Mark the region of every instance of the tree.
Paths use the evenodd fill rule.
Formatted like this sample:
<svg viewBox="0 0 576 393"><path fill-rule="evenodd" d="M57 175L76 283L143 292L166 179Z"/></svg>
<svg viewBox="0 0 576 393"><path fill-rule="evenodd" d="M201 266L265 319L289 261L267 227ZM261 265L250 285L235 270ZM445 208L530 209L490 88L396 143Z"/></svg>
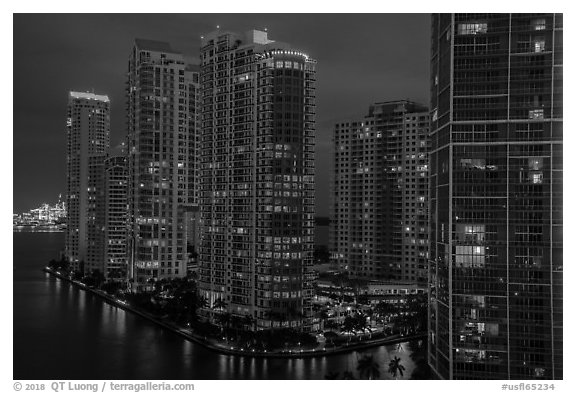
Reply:
<svg viewBox="0 0 576 393"><path fill-rule="evenodd" d="M325 328L326 322L327 321L329 317L327 311L325 310L321 310L318 315L319 319L320 318L322 325L323 328Z"/></svg>
<svg viewBox="0 0 576 393"><path fill-rule="evenodd" d="M196 306L198 309L207 308L209 307L209 304L206 296L200 296L196 298Z"/></svg>
<svg viewBox="0 0 576 393"><path fill-rule="evenodd" d="M327 331L329 332L325 332L324 335L325 339L329 341L333 346L334 344L333 340L338 337L338 334L332 331Z"/></svg>
<svg viewBox="0 0 576 393"><path fill-rule="evenodd" d="M382 301L383 302L378 303L375 308L376 312L381 316L386 316L391 313L393 313L397 311L396 307L395 307L390 304L386 302Z"/></svg>
<svg viewBox="0 0 576 393"><path fill-rule="evenodd" d="M221 298L219 298L215 300L212 306L213 309L223 310L224 309L227 307L227 304L225 300Z"/></svg>
<svg viewBox="0 0 576 393"><path fill-rule="evenodd" d="M222 331L225 335L227 343L228 341L228 333L227 329L229 328L230 323L232 320L232 316L230 313L226 312L218 315L217 318L221 326Z"/></svg>
<svg viewBox="0 0 576 393"><path fill-rule="evenodd" d="M399 372L400 376L402 376L405 369L405 367L404 366L400 364L401 360L401 359L395 356L390 362L388 372L396 379L397 379L397 375Z"/></svg>
<svg viewBox="0 0 576 393"><path fill-rule="evenodd" d="M333 330L338 328L339 327L338 323L333 320L327 320L324 324L324 329Z"/></svg>
<svg viewBox="0 0 576 393"><path fill-rule="evenodd" d="M248 314L244 316L243 320L243 324L248 327L249 330L252 330L253 326L254 326L256 321L255 320L251 315Z"/></svg>
<svg viewBox="0 0 576 393"><path fill-rule="evenodd" d="M365 355L358 360L357 370L359 373L360 378L369 379L369 380L376 379L380 379L380 374L379 365L374 359L372 355Z"/></svg>
<svg viewBox="0 0 576 393"><path fill-rule="evenodd" d="M239 339L239 333L243 330L244 324L244 318L238 315L231 314L231 320L230 318L229 327L231 328L235 331L235 335L237 340Z"/></svg>
<svg viewBox="0 0 576 393"><path fill-rule="evenodd" d="M351 340L351 334L352 334L356 335L355 328L355 322L353 318L349 316L347 316L344 321L342 325L341 330L343 333L349 333L349 343Z"/></svg>
<svg viewBox="0 0 576 393"><path fill-rule="evenodd" d="M370 337L371 335L372 330L368 325L366 316L362 314L357 314L354 319L355 329L358 330L362 331L364 334L367 329L370 333Z"/></svg>
<svg viewBox="0 0 576 393"><path fill-rule="evenodd" d="M67 271L69 268L69 263L63 255L60 260L56 260L54 259L50 260L48 266L51 268L58 270L62 270Z"/></svg>

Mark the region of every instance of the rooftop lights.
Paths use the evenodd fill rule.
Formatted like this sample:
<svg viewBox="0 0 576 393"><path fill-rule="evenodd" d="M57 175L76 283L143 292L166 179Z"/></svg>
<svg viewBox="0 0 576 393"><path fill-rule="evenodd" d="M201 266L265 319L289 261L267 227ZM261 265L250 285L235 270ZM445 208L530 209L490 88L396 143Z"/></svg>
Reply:
<svg viewBox="0 0 576 393"><path fill-rule="evenodd" d="M85 92L77 92L71 91L69 96L73 98L86 99L106 102L110 101L108 96L104 95L98 95L93 93Z"/></svg>

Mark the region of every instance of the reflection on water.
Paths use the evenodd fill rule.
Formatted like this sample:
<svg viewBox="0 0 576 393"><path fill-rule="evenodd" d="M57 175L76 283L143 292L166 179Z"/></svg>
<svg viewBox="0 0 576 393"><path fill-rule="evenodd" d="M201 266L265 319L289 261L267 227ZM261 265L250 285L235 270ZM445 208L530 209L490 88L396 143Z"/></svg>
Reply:
<svg viewBox="0 0 576 393"><path fill-rule="evenodd" d="M32 233L23 232L14 234L14 379L323 379L328 372L355 371L359 353L304 359L265 359L222 355L185 340L139 317L116 308L87 293L40 271L49 259L56 258L64 239L62 233ZM390 378L386 368L391 357L398 356L406 368L406 379L415 367L405 343L401 348L396 345L363 350L362 354L371 354L380 365L381 377Z"/></svg>

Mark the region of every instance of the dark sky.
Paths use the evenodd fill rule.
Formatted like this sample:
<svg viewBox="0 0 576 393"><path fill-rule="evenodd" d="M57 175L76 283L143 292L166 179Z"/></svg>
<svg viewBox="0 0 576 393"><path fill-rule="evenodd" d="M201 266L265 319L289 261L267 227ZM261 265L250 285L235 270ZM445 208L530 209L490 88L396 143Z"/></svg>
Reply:
<svg viewBox="0 0 576 393"><path fill-rule="evenodd" d="M93 90L98 94L107 94L111 98L112 146L118 144L126 133L124 89L128 55L135 38L146 38L170 42L174 48L183 52L192 61L196 60L201 35L211 31L219 24L222 30L242 31L267 28L270 39L289 43L317 60L317 102L316 181L317 215L328 215L328 191L330 171L330 135L334 121L365 116L369 103L406 98L428 104L429 49L430 17L426 14L181 14L118 14L46 15L14 14L14 212L23 212L44 202L55 203L59 193L65 194L65 124L68 90Z"/></svg>

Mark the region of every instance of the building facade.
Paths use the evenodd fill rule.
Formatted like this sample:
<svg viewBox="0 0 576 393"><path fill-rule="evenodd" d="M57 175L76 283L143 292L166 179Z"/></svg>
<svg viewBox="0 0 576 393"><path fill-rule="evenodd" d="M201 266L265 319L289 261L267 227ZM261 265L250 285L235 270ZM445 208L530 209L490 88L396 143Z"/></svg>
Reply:
<svg viewBox="0 0 576 393"><path fill-rule="evenodd" d="M187 263L185 209L193 200L195 166L191 164L196 158L196 115L190 94L195 93L194 71L185 64L182 54L172 49L168 43L148 40L136 39L129 61L127 89L128 107L128 207L129 232L128 236L129 276L136 288L149 289L154 280L185 276Z"/></svg>
<svg viewBox="0 0 576 393"><path fill-rule="evenodd" d="M562 14L443 14L432 16L431 107L431 219L429 335L429 364L441 379L562 379L562 270Z"/></svg>
<svg viewBox="0 0 576 393"><path fill-rule="evenodd" d="M105 207L106 211L105 220L105 277L112 279L122 279L127 278L127 240L128 230L127 222L128 212L127 205L128 173L127 160L124 154L110 156L104 161L105 195Z"/></svg>
<svg viewBox="0 0 576 393"><path fill-rule="evenodd" d="M409 101L393 101L371 105L367 116L361 120L341 122L335 125L333 137L333 156L334 172L331 181L331 214L329 239L332 260L336 262L340 270L355 279L400 281L418 283L425 286L427 281L428 235L428 173L429 117L428 108Z"/></svg>
<svg viewBox="0 0 576 393"><path fill-rule="evenodd" d="M210 305L239 316L250 315L259 329L281 326L311 329L312 272L314 228L314 148L315 106L315 61L289 45L269 40L265 31L251 31L245 34L217 31L203 37L201 47L201 84L202 120L200 193L200 209L201 235L199 253L199 289Z"/></svg>
<svg viewBox="0 0 576 393"><path fill-rule="evenodd" d="M81 92L69 92L67 118L67 159L66 163L67 177L67 193L66 197L67 215L67 222L65 246L65 255L72 269L87 273L96 270L103 272L104 266L104 240L105 200L103 170L105 156L110 143L110 102L108 96Z"/></svg>

